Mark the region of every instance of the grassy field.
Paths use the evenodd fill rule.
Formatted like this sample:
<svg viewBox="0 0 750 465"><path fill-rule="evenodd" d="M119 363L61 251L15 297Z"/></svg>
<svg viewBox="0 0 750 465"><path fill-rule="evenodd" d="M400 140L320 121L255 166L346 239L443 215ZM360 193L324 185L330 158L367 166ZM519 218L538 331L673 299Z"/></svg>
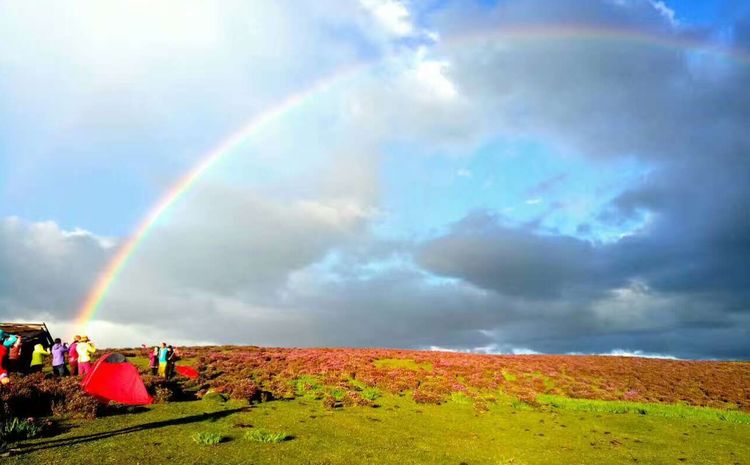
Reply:
<svg viewBox="0 0 750 465"><path fill-rule="evenodd" d="M173 401L86 420L57 419L62 431L55 435L15 443L9 456L0 458L2 464L236 464L494 464L750 464L750 364L743 362L700 362L594 357L550 356L491 356L378 349L281 349L249 347L186 348L180 363L200 369L200 379L191 381L179 377L174 385L182 395L161 398ZM57 380L41 378L22 388L20 378L12 385L20 396L37 384L53 389ZM130 361L147 373L147 361L139 350L129 349ZM145 375L146 385L164 390L163 380ZM72 383L65 393L79 392ZM80 394L65 399L81 402Z"/></svg>
<svg viewBox="0 0 750 465"><path fill-rule="evenodd" d="M378 399L378 407L351 407L333 410L323 408L320 402L304 399L271 402L252 405L239 401L203 400L156 405L138 412L69 423L70 430L58 436L27 441L19 445L13 456L3 459L7 464L168 464L352 464L363 463L400 464L608 464L627 463L666 464L687 463L750 464L750 425L745 421L730 421L705 414L702 408L660 405L661 410L675 408L674 416L623 409L623 402L596 402L587 408L584 401L568 403L555 399L547 399L537 408L520 403L496 402L486 413L477 413L469 400L460 397L441 405L419 405L405 396L386 396ZM266 443L253 440L253 431L289 435L286 441ZM198 434L222 439L217 445L202 445L192 438ZM737 413L746 420L750 415Z"/></svg>

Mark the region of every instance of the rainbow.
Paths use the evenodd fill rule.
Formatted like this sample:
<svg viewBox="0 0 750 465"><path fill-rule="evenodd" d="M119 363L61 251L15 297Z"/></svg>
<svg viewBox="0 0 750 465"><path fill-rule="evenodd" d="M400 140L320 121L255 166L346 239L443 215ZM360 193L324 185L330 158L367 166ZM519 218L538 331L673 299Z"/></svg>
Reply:
<svg viewBox="0 0 750 465"><path fill-rule="evenodd" d="M658 34L632 29L595 26L582 24L576 25L553 25L510 27L490 30L479 30L447 38L444 42L447 48L451 48L473 44L555 40L576 40L604 42L608 41L647 45L683 51L691 51L701 54L716 55L737 62L750 65L750 51L730 47L717 43L709 42L680 34Z"/></svg>
<svg viewBox="0 0 750 465"><path fill-rule="evenodd" d="M81 306L74 325L82 334L94 318L105 297L132 256L162 216L215 165L270 122L279 119L315 96L324 93L336 85L382 62L382 59L375 62L362 63L342 69L316 82L304 91L291 95L250 120L201 157L199 162L176 182L158 201L141 220L137 227L117 251L100 273ZM577 26L554 26L507 28L489 31L479 31L445 39L439 42L449 48L471 44L476 44L533 40L594 40L599 41L614 40L718 55L745 64L750 64L750 53L701 41L677 36L654 35L640 31L575 25Z"/></svg>
<svg viewBox="0 0 750 465"><path fill-rule="evenodd" d="M363 69L371 64L361 63L341 70L316 82L312 86L301 92L289 96L279 103L253 118L201 157L200 161L176 182L170 188L149 211L126 241L120 245L115 254L98 276L94 285L86 297L78 313L74 327L82 334L86 333L87 326L94 317L102 301L115 281L137 249L140 243L144 241L158 221L177 201L181 197L193 187L197 181L225 156L234 150L269 123L281 117L289 111L302 105L313 97L325 92L338 83L359 73Z"/></svg>

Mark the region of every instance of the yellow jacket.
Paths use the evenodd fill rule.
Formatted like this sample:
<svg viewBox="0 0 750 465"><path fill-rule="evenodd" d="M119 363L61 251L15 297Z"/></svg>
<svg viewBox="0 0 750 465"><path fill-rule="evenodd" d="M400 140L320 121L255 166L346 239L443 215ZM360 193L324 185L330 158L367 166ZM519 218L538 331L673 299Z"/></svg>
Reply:
<svg viewBox="0 0 750 465"><path fill-rule="evenodd" d="M36 344L33 349L31 361L31 366L42 365L44 364L44 357L50 355L50 352L43 347L42 344Z"/></svg>
<svg viewBox="0 0 750 465"><path fill-rule="evenodd" d="M90 362L92 353L95 353L96 349L93 343L87 342L78 342L76 348L78 355L78 363L84 362L82 363Z"/></svg>

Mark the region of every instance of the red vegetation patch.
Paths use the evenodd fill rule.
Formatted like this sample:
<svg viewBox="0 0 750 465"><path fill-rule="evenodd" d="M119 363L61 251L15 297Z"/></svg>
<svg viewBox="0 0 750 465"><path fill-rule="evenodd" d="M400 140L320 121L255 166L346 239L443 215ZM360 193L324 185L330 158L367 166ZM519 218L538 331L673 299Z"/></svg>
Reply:
<svg viewBox="0 0 750 465"><path fill-rule="evenodd" d="M184 356L199 357L199 368L204 389L213 388L237 398L257 398L260 392L268 398L290 398L295 396L294 381L304 375L314 376L327 386L334 386L346 390L351 398L357 398L362 386L370 386L392 394L411 392L416 402L439 403L449 398L452 392L462 392L475 399L483 392L500 390L520 399L532 402L538 394L548 393L575 398L673 403L681 402L691 405L741 409L750 412L750 362L683 361L621 357L534 355L509 355L497 356L460 353L373 349L288 349L245 347L202 347L183 350ZM378 369L373 362L382 359L402 359L433 366L431 371L390 367Z"/></svg>
<svg viewBox="0 0 750 465"><path fill-rule="evenodd" d="M80 380L73 377L61 379L45 377L42 373L25 376L15 376L10 384L4 385L0 388L0 405L2 409L1 413L9 417L16 417L20 418L53 415L83 418L95 418L101 404L95 399L84 392L80 387Z"/></svg>

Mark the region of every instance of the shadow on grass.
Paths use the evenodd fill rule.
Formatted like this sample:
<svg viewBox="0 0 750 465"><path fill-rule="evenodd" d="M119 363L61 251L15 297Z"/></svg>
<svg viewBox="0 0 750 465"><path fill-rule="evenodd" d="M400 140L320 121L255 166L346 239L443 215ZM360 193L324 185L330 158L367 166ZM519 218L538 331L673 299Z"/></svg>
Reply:
<svg viewBox="0 0 750 465"><path fill-rule="evenodd" d="M86 435L48 440L25 445L15 448L11 451L13 455L20 455L36 451L85 443L122 435L171 426L181 425L204 421L216 421L221 418L237 413L247 411L249 407L243 407L210 413L205 413L167 420L152 422L114 430Z"/></svg>
<svg viewBox="0 0 750 465"><path fill-rule="evenodd" d="M97 412L97 418L116 416L126 414L131 414L144 413L150 410L146 408L141 406L113 405L106 405Z"/></svg>

